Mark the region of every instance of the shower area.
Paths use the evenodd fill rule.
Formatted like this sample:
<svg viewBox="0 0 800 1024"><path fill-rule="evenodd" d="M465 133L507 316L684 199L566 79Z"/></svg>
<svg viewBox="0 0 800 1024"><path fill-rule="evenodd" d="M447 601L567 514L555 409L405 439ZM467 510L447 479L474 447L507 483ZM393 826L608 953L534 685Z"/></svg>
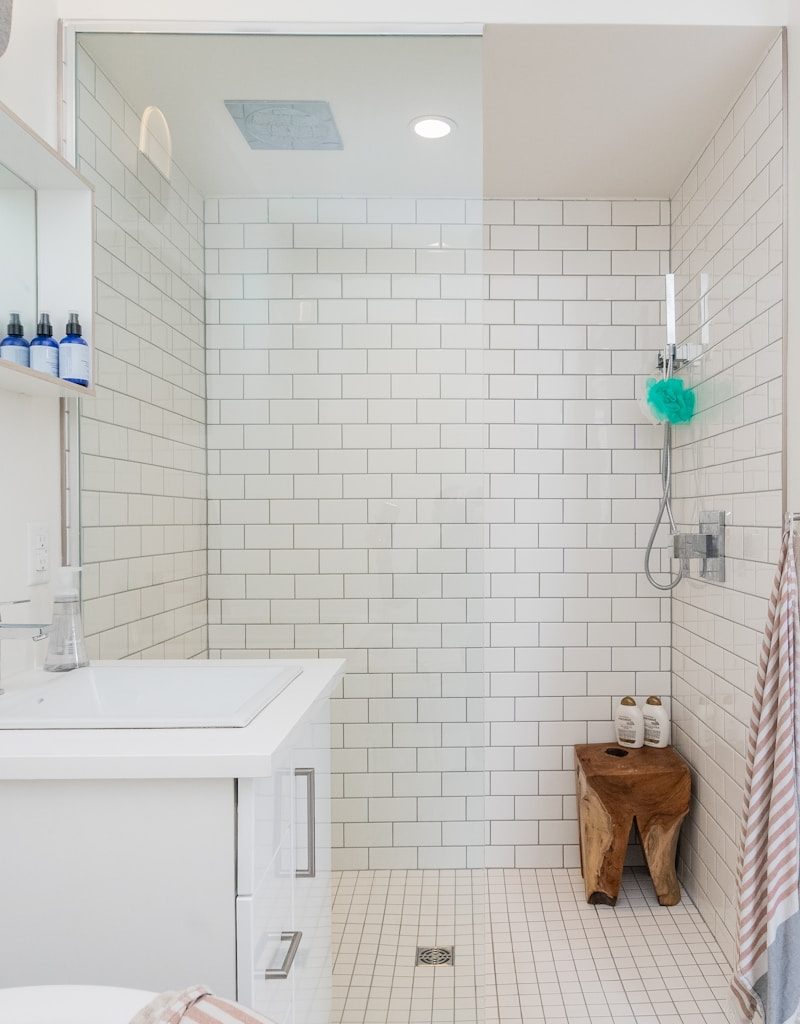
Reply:
<svg viewBox="0 0 800 1024"><path fill-rule="evenodd" d="M105 28L75 34L66 143L95 189L97 396L81 402L79 524L88 640L91 658L347 658L346 678L332 702L333 992L314 1024L411 1024L486 1022L722 1024L734 951L736 866L745 731L782 513L784 64L780 29L500 26L447 34L173 34ZM573 746L614 741L613 713L624 695L659 695L672 716L672 743L692 768L693 803L679 842L680 905L659 907L634 833L616 908L586 904L580 868ZM692 534L710 512L725 512L725 580L702 575L700 560L674 561L671 533ZM647 380L665 374L693 389L695 416L666 430L642 408Z"/></svg>

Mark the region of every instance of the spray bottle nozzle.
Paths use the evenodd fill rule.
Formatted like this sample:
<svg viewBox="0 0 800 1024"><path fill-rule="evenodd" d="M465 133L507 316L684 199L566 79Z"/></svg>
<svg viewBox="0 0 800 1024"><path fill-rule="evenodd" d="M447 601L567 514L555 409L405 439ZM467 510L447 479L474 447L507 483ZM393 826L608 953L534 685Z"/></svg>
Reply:
<svg viewBox="0 0 800 1024"><path fill-rule="evenodd" d="M11 337L22 337L24 332L19 313L13 312L10 315L7 327L7 335Z"/></svg>
<svg viewBox="0 0 800 1024"><path fill-rule="evenodd" d="M79 321L77 312L70 312L66 327L66 335L74 335L81 336L82 332L81 325Z"/></svg>

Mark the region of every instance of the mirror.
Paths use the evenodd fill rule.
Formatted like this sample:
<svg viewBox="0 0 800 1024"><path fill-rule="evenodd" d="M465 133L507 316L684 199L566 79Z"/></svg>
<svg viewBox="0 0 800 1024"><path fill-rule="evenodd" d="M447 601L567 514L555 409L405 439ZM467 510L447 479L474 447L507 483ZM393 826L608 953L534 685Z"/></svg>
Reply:
<svg viewBox="0 0 800 1024"><path fill-rule="evenodd" d="M0 248L0 327L4 336L9 312L19 312L26 338L30 339L35 334L37 311L37 246L36 223L36 194L34 189L4 166L0 164L0 236L5 242Z"/></svg>

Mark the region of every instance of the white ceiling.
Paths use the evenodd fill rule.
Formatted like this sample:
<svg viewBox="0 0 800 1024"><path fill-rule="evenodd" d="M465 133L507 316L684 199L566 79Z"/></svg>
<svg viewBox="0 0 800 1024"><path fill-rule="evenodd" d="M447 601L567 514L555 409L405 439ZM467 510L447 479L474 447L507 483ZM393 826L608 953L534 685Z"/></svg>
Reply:
<svg viewBox="0 0 800 1024"><path fill-rule="evenodd" d="M486 151L486 193L491 196L582 197L671 197L777 34L778 28L639 26L488 26L485 33L484 72L484 136Z"/></svg>
<svg viewBox="0 0 800 1024"><path fill-rule="evenodd" d="M477 37L83 35L80 40L136 109L159 105L171 126L176 162L204 194L528 196L671 196L777 33L771 28L612 26L487 26L483 40ZM225 108L224 99L328 100L345 145L342 151L251 151ZM452 136L436 143L419 140L408 127L413 117L430 113L445 114L458 124Z"/></svg>
<svg viewBox="0 0 800 1024"><path fill-rule="evenodd" d="M479 37L227 36L138 35L82 35L81 42L138 111L153 103L162 109L172 130L174 159L205 195L437 195L480 196L482 179L481 96L481 41ZM252 151L224 106L224 100L328 100L344 144L341 151ZM458 130L439 143L421 140L408 128L411 119L426 113L445 113L458 123Z"/></svg>

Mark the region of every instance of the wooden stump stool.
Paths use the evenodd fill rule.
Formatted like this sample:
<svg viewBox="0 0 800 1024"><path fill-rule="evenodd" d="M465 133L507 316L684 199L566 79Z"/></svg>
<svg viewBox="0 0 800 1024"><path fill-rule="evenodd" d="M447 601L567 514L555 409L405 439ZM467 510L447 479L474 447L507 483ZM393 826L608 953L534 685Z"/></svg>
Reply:
<svg viewBox="0 0 800 1024"><path fill-rule="evenodd" d="M587 744L575 746L581 866L588 903L616 904L632 822L636 820L647 864L660 905L671 906L680 902L681 894L675 870L676 849L681 824L689 809L691 783L688 765L672 748L649 748L629 749L613 744Z"/></svg>

